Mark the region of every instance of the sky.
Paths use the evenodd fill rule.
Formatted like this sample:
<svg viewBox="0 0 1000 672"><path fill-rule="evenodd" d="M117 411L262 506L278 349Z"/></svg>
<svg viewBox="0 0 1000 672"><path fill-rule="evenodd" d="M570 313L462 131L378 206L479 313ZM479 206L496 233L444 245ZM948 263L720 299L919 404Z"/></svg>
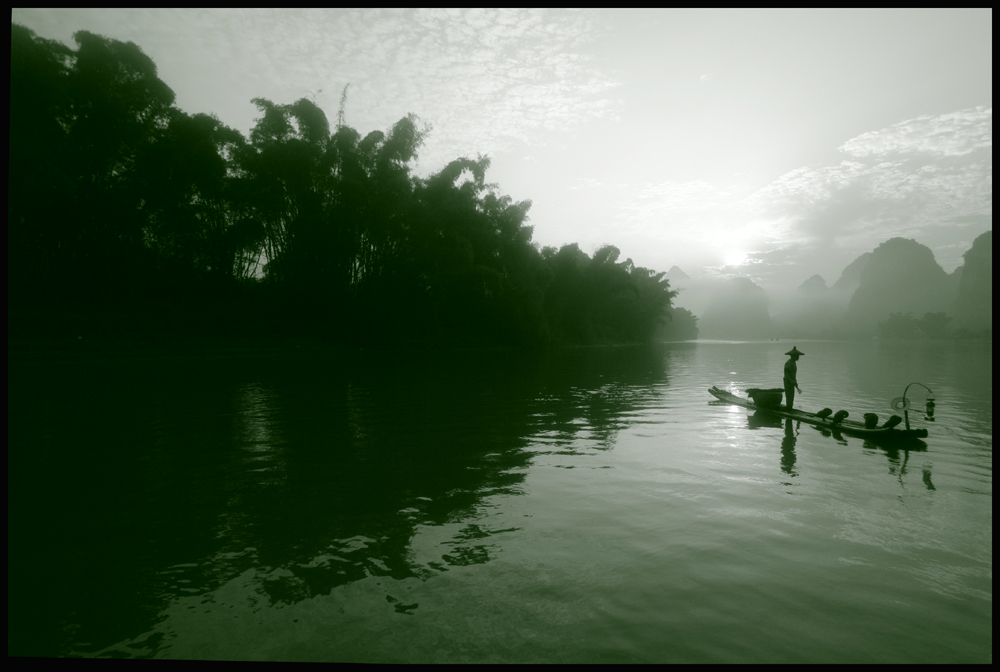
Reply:
<svg viewBox="0 0 1000 672"><path fill-rule="evenodd" d="M292 10L14 9L11 20L74 47L72 34L80 29L139 45L156 63L159 75L176 93L176 104L189 113L208 112L247 134L257 115L254 96L285 104L309 96L335 121L343 88L348 85L346 122L362 133L386 129L410 112L431 128L414 173L428 176L459 156L489 155L493 163L486 179L517 201L530 199L535 242L556 246L576 241L586 253L610 242L637 265L663 272L676 265L695 278L749 277L769 290L786 290L819 273L831 286L848 263L894 235L914 239L930 247L945 271L953 272L976 236L992 228L992 10Z"/></svg>

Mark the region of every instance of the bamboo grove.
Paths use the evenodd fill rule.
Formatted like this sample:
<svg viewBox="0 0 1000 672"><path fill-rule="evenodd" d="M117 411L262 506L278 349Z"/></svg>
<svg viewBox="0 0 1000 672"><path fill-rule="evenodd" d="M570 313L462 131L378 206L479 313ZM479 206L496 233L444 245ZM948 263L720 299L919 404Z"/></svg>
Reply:
<svg viewBox="0 0 1000 672"><path fill-rule="evenodd" d="M8 192L8 290L10 311L99 314L161 330L186 319L193 329L236 334L278 333L322 335L347 342L481 344L612 343L649 341L674 319L693 327L691 314L670 308L675 293L661 274L636 266L608 244L589 256L573 243L558 249L533 245L528 201L514 202L486 180L489 158L458 158L426 179L412 175L412 165L428 131L410 114L386 130L363 135L343 122L343 98L336 125L308 98L287 105L254 98L259 116L248 138L209 114L189 114L174 106L174 95L140 47L81 31L75 34L76 50L12 23L11 102Z"/></svg>

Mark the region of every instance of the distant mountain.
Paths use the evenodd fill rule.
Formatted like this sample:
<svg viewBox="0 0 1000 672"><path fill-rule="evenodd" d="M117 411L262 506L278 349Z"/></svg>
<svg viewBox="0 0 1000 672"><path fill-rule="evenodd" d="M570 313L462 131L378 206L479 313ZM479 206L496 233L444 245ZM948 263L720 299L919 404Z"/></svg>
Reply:
<svg viewBox="0 0 1000 672"><path fill-rule="evenodd" d="M975 239L971 248L963 256L965 260L964 266L959 268L962 272L959 279L957 296L954 306L956 327L979 330L992 327L992 231L987 231Z"/></svg>
<svg viewBox="0 0 1000 672"><path fill-rule="evenodd" d="M818 274L809 278L800 285L798 292L806 294L825 293L828 289L825 280Z"/></svg>
<svg viewBox="0 0 1000 672"><path fill-rule="evenodd" d="M674 265L665 273L665 278L669 280L672 287L676 287L677 283L688 280L691 278L681 269L678 266Z"/></svg>
<svg viewBox="0 0 1000 672"><path fill-rule="evenodd" d="M951 327L979 332L992 327L992 232L987 232L975 240L972 248L964 255L967 262L948 275L937 263L930 249L912 240L896 238L884 242L875 251L863 254L846 267L835 284L829 289L821 276L815 275L804 281L795 292L780 299L777 313L773 319L778 336L802 338L818 337L827 338L874 334L879 323L887 324L890 314L911 315L893 319L905 321L917 333L927 332L931 323L945 325L955 318Z"/></svg>
<svg viewBox="0 0 1000 672"><path fill-rule="evenodd" d="M723 283L714 293L698 325L700 338L732 340L771 338L775 330L768 312L768 296L764 290L747 278L734 278Z"/></svg>
<svg viewBox="0 0 1000 672"><path fill-rule="evenodd" d="M827 287L825 280L820 275L814 275L803 282L792 295L785 298L778 313L773 319L780 337L809 338L828 337L846 309L846 299L843 292L837 292Z"/></svg>
<svg viewBox="0 0 1000 672"><path fill-rule="evenodd" d="M946 288L945 292L947 297L948 312L954 316L954 307L959 295L961 280L964 273L964 265L957 267L952 273L947 275L946 282Z"/></svg>
<svg viewBox="0 0 1000 672"><path fill-rule="evenodd" d="M948 276L936 261L930 249L914 240L901 238L893 238L878 246L864 264L858 288L852 294L845 317L847 331L859 334L873 334L878 323L887 319L890 313L911 313L916 319L928 312L943 312L950 308L948 297ZM840 280L860 261L860 257L846 269Z"/></svg>
<svg viewBox="0 0 1000 672"><path fill-rule="evenodd" d="M861 283L861 274L867 266L872 256L872 252L867 252L861 255L845 268L840 277L833 285L833 289L844 292L853 293Z"/></svg>

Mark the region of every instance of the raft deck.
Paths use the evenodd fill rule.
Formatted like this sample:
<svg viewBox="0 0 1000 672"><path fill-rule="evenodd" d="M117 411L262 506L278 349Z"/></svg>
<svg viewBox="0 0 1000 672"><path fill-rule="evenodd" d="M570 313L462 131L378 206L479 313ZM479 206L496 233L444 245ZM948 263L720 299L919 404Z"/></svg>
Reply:
<svg viewBox="0 0 1000 672"><path fill-rule="evenodd" d="M770 407L764 407L754 404L751 400L742 398L714 386L707 391L721 401L753 410L800 421L835 432L882 441L906 441L928 437L928 432L926 428L910 429L897 427L891 428L867 428L861 423L845 419L835 424L831 418L823 418L814 413L795 409L789 410L786 406Z"/></svg>

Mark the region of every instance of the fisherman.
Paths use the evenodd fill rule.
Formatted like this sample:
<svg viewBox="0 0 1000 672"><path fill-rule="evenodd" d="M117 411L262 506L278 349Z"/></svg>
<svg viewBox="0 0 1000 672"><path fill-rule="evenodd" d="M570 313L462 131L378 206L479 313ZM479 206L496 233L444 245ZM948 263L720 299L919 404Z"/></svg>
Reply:
<svg viewBox="0 0 1000 672"><path fill-rule="evenodd" d="M784 364L784 387L787 403L786 409L792 410L795 393L796 390L801 393L801 388L799 388L797 381L797 359L805 353L799 351L793 345L792 350L786 353L791 358Z"/></svg>

